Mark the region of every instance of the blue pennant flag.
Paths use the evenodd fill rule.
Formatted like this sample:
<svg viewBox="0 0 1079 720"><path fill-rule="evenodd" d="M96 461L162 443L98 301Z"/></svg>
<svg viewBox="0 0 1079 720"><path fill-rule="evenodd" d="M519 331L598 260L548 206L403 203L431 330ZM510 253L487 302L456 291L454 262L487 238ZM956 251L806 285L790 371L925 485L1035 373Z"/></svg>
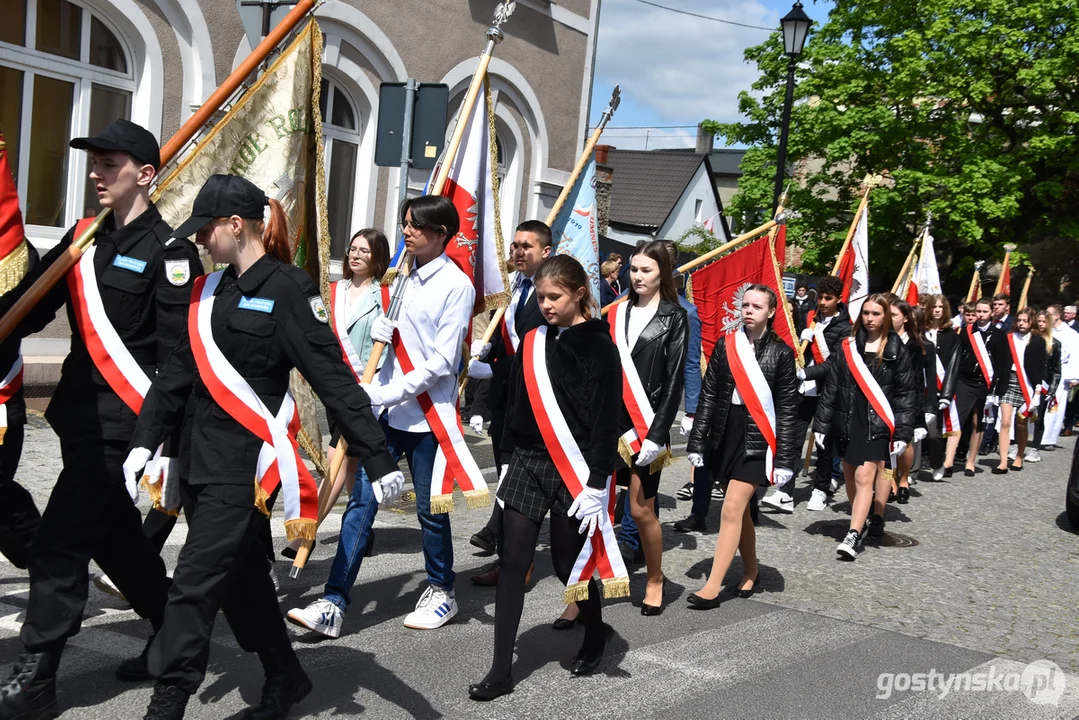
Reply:
<svg viewBox="0 0 1079 720"><path fill-rule="evenodd" d="M595 187L596 183L595 161L591 161L581 174L551 228L554 241L554 253L573 256L581 264L589 275L592 295L596 302L600 303L600 271L598 233L598 218Z"/></svg>

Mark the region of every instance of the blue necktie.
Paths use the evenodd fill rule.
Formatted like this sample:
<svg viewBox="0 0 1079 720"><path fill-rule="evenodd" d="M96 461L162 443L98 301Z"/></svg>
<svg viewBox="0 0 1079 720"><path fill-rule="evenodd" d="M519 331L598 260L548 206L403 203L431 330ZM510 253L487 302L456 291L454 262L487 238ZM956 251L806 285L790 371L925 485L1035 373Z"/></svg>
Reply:
<svg viewBox="0 0 1079 720"><path fill-rule="evenodd" d="M515 328L519 331L524 315L524 310L528 297L530 291L532 287L532 281L525 276L520 283L520 295L515 309L514 318L514 322Z"/></svg>

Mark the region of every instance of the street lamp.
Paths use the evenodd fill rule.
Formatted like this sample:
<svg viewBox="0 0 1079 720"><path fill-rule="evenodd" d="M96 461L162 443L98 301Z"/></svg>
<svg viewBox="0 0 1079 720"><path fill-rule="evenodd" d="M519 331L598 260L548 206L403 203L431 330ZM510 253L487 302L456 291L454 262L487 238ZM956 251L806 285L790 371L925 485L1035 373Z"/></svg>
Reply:
<svg viewBox="0 0 1079 720"><path fill-rule="evenodd" d="M797 59L802 53L808 32L812 22L803 10L803 6L800 0L796 0L790 12L780 20L784 43L784 53L788 58L788 62L785 99L783 109L781 132L778 150L777 165L773 207L777 207L785 178L787 145L794 88L794 76Z"/></svg>

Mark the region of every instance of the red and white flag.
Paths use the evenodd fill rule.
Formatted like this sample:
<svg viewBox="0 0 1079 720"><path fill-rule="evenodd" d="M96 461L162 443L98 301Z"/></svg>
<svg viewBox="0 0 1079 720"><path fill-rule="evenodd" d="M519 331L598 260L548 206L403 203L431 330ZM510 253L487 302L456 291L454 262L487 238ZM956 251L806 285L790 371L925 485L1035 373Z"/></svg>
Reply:
<svg viewBox="0 0 1079 720"><path fill-rule="evenodd" d="M843 301L847 306L852 322L856 320L860 313L862 304L869 293L868 250L868 204L860 217L851 241L840 262L839 276L843 283Z"/></svg>
<svg viewBox="0 0 1079 720"><path fill-rule="evenodd" d="M451 166L442 195L451 198L460 215L460 228L458 234L448 242L447 255L473 282L476 292L474 315L506 303L508 299L508 279L502 259L506 257L500 228L496 222L496 205L498 198L495 190L497 163L488 112L489 86L474 105L469 117L457 120L466 123L466 129L455 157L450 160Z"/></svg>

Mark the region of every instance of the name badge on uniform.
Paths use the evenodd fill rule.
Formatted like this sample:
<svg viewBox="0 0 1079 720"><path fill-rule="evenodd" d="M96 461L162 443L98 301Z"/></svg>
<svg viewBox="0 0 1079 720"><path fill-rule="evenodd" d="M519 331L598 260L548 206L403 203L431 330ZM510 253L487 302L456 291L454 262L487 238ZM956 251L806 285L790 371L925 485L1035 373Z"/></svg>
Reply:
<svg viewBox="0 0 1079 720"><path fill-rule="evenodd" d="M182 259L178 260L166 260L165 263L166 276L170 283L178 287L184 286L190 279L191 275L190 268L190 264L188 259Z"/></svg>
<svg viewBox="0 0 1079 720"><path fill-rule="evenodd" d="M112 265L124 269L137 273L143 273L147 265L147 262L118 254L113 259Z"/></svg>
<svg viewBox="0 0 1079 720"><path fill-rule="evenodd" d="M240 309L251 310L269 314L272 313L275 301L271 299L261 298L254 298L242 297L239 306Z"/></svg>

